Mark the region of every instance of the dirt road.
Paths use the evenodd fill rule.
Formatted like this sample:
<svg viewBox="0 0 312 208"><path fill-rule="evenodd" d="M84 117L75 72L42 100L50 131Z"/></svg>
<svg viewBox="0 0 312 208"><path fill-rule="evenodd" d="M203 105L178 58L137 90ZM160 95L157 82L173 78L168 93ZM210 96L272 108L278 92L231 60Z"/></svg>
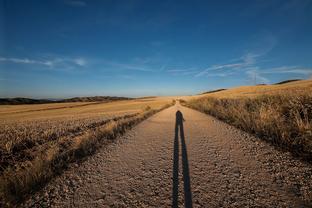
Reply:
<svg viewBox="0 0 312 208"><path fill-rule="evenodd" d="M214 118L176 104L141 123L113 143L101 149L97 153L78 164L74 164L60 176L51 181L43 190L32 197L23 204L24 206L89 207L310 207L312 198L312 166L295 159L288 153L278 151L268 144ZM183 115L180 114L176 127L176 113L179 109ZM181 116L187 121L182 122Z"/></svg>

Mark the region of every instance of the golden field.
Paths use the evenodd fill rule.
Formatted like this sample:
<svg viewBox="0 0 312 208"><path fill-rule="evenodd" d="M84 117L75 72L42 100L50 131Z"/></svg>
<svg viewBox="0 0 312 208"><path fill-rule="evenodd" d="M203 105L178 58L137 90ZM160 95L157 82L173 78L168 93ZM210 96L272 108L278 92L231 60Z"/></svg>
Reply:
<svg viewBox="0 0 312 208"><path fill-rule="evenodd" d="M222 91L195 96L186 100L185 105L208 114L210 114L226 122L246 131L257 135L272 143L277 146L287 149L292 152L309 160L312 158L312 80L304 80L300 81L296 81L283 84L270 85L248 86L240 87Z"/></svg>
<svg viewBox="0 0 312 208"><path fill-rule="evenodd" d="M107 103L67 103L45 104L23 105L6 105L0 106L0 138L1 136L0 145L1 151L11 152L15 146L21 143L34 143L41 139L41 144L46 140L54 139L64 135L83 130L95 125L101 124L101 122L109 120L118 117L133 115L141 112L148 106L154 109L156 109L167 103L170 98L155 98L151 99L139 99L122 101L118 101Z"/></svg>
<svg viewBox="0 0 312 208"><path fill-rule="evenodd" d="M6 105L0 106L0 174L0 196L2 201L16 201L22 198L26 194L36 189L37 187L46 182L56 173L62 170L67 164L93 152L98 147L122 133L127 129L145 118L173 104L172 98L168 97L160 98L156 97L102 103L94 102L84 103L80 102L76 103L36 104L28 105Z"/></svg>

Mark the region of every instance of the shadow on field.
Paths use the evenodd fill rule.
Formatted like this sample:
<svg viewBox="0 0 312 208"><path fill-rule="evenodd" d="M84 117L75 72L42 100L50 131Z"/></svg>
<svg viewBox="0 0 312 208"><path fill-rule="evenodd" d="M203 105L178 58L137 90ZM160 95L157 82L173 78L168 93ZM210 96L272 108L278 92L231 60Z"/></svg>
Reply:
<svg viewBox="0 0 312 208"><path fill-rule="evenodd" d="M185 207L188 208L192 208L192 197L190 181L189 169L187 152L187 148L185 142L184 132L183 125L184 120L183 115L180 111L177 111L176 114L175 135L174 142L173 163L173 173L172 202L172 206L173 208L177 208L178 206L179 181L179 129L180 131L181 144L182 152L182 168L183 172L184 192L184 197Z"/></svg>

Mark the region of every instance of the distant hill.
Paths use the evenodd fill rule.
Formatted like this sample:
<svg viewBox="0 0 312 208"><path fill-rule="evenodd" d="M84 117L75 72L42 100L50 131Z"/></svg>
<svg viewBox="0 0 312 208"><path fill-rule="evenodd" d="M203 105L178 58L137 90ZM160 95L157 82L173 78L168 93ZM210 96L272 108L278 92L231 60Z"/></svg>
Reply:
<svg viewBox="0 0 312 208"><path fill-rule="evenodd" d="M57 100L58 101L47 99L40 99L20 98L0 98L0 105L10 105L29 104L37 104L56 103L76 102L104 102L120 100L128 100L133 98L122 97L110 96L94 96L92 97L76 97L67 99Z"/></svg>
<svg viewBox="0 0 312 208"><path fill-rule="evenodd" d="M274 84L276 85L283 84L296 81L300 81L303 79L290 79L292 80L287 80L276 83Z"/></svg>
<svg viewBox="0 0 312 208"><path fill-rule="evenodd" d="M207 94L221 91L225 90L227 89L215 89L217 90L213 90L201 93L202 94Z"/></svg>
<svg viewBox="0 0 312 208"><path fill-rule="evenodd" d="M0 105L10 105L27 104L41 104L54 102L54 101L43 99L38 99L22 98L0 98Z"/></svg>
<svg viewBox="0 0 312 208"><path fill-rule="evenodd" d="M133 98L122 97L110 96L94 96L92 97L77 97L61 100L58 102L98 102L107 101L124 100L128 100Z"/></svg>

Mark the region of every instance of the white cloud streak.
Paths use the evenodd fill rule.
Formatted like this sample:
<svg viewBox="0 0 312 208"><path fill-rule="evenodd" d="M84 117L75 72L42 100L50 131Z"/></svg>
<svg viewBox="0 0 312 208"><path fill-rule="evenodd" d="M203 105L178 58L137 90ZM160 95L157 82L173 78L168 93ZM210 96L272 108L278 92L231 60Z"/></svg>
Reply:
<svg viewBox="0 0 312 208"><path fill-rule="evenodd" d="M170 69L166 71L172 73L186 72L193 71L192 69Z"/></svg>
<svg viewBox="0 0 312 208"><path fill-rule="evenodd" d="M277 43L277 38L271 33L265 31L253 37L250 46L251 50L247 52L242 56L236 59L232 60L227 63L223 64L213 65L203 70L195 75L195 77L210 76L227 76L232 75L242 70L247 71L247 68L255 67L257 63L259 58L263 57L273 49Z"/></svg>
<svg viewBox="0 0 312 208"><path fill-rule="evenodd" d="M21 58L9 57L11 58L5 57L0 57L0 62L6 62L16 64L38 65L39 65L50 68L60 68L79 67L83 67L87 65L87 60L83 58L55 58L47 60L40 60L25 58Z"/></svg>
<svg viewBox="0 0 312 208"><path fill-rule="evenodd" d="M288 73L295 74L308 75L312 75L312 68L308 68L297 66L281 66L283 67L279 67L268 69L262 69L261 72L263 74L281 74Z"/></svg>
<svg viewBox="0 0 312 208"><path fill-rule="evenodd" d="M195 73L195 77L199 77L203 76L208 77L223 77L230 76L242 71L246 73L249 78L254 79L256 78L258 82L265 83L269 83L269 79L264 76L271 74L294 74L306 76L312 76L312 68L297 66L287 66L268 68L260 68L257 64L257 58L262 56L257 54L248 53L233 61L237 62L226 64L214 65L196 74Z"/></svg>
<svg viewBox="0 0 312 208"><path fill-rule="evenodd" d="M180 76L193 75L199 72L198 71L198 70L193 69L195 68L191 68L189 69L170 69L166 70L166 72L171 74L175 76Z"/></svg>
<svg viewBox="0 0 312 208"><path fill-rule="evenodd" d="M220 70L229 69L239 69L243 67L246 67L252 64L254 62L248 55L247 59L246 57L241 58L244 59L240 62L227 64L218 65L214 65L205 69L202 71L196 74L195 77L200 77L206 75L211 74L211 72L220 71Z"/></svg>
<svg viewBox="0 0 312 208"><path fill-rule="evenodd" d="M21 64L36 64L48 66L52 66L53 64L53 62L51 61L44 61L34 60L26 58L10 58L0 57L0 61L3 62L9 62Z"/></svg>
<svg viewBox="0 0 312 208"><path fill-rule="evenodd" d="M117 63L115 62L108 62L106 63L110 65L111 66L116 67L122 69L126 69L138 71L151 72L155 71L151 69L144 66L132 64Z"/></svg>
<svg viewBox="0 0 312 208"><path fill-rule="evenodd" d="M254 80L255 84L259 83L263 84L267 84L271 81L270 80L263 76L256 70L249 70L251 71L246 71L246 73L251 80Z"/></svg>
<svg viewBox="0 0 312 208"><path fill-rule="evenodd" d="M81 66L85 66L87 63L85 59L81 58L76 58L78 59L74 59L73 62L78 65Z"/></svg>

